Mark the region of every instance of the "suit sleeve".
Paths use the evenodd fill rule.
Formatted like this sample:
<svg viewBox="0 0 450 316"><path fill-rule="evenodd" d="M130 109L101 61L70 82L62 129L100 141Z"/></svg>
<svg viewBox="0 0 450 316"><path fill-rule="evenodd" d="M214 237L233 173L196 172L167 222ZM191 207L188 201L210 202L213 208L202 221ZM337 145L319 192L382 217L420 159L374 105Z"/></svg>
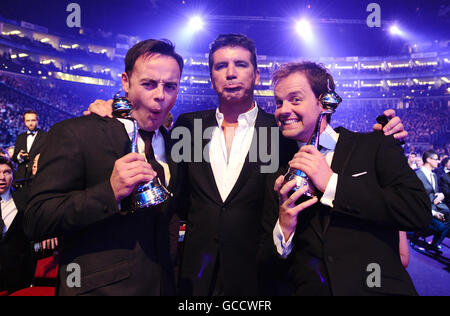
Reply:
<svg viewBox="0 0 450 316"><path fill-rule="evenodd" d="M427 228L431 221L431 213L429 207L429 200L421 182L408 165L402 149L392 137L386 137L382 136L375 154L374 167L375 175L369 175L357 177L349 175L339 175L333 211L386 226L405 231L421 230Z"/></svg>
<svg viewBox="0 0 450 316"><path fill-rule="evenodd" d="M23 134L19 134L21 135L18 135L16 140L15 145L13 156L11 157L12 159L15 163L20 163L17 158L18 155L21 149L24 149L25 151L23 144Z"/></svg>
<svg viewBox="0 0 450 316"><path fill-rule="evenodd" d="M119 212L108 177L99 181L94 185L86 188L85 164L89 163L89 155L82 146L83 142L67 126L59 124L54 126L47 137L47 141L41 152L38 174L34 180L30 200L25 215L24 228L28 237L33 240L42 240L79 231L88 226L105 219Z"/></svg>

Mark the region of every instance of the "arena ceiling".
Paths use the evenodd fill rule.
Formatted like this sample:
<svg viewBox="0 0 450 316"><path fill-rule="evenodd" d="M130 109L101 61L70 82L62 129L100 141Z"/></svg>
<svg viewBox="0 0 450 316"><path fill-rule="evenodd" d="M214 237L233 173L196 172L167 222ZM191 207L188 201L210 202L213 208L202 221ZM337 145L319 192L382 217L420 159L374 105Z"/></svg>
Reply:
<svg viewBox="0 0 450 316"><path fill-rule="evenodd" d="M206 53L210 42L220 33L245 33L256 41L259 54L277 56L385 56L406 53L406 43L449 40L448 31L450 24L450 4L443 0L382 1L378 0L361 1L285 0L236 0L216 1L194 0L70 0L66 1L58 0L2 0L0 14L5 18L38 24L63 34L76 34L80 29L67 27L67 6L70 2L79 4L81 12L81 26L86 29L101 30L105 33L133 35L142 38L168 38L174 41L181 50L196 53ZM313 47L301 40L295 30L295 22L301 18L309 19L316 45ZM204 29L192 36L186 35L187 21L194 15L202 16L205 24ZM366 22L368 17L373 11L367 10L370 3L379 4L381 27L369 27ZM394 22L407 33L409 37L392 36L388 30Z"/></svg>

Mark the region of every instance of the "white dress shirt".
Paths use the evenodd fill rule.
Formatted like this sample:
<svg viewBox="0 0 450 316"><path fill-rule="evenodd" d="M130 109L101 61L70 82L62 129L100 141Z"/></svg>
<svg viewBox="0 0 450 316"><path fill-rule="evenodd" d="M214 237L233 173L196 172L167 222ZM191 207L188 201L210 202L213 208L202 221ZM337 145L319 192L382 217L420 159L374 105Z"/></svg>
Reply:
<svg viewBox="0 0 450 316"><path fill-rule="evenodd" d="M167 161L166 157L165 144L164 139L159 129L156 129L152 139L152 145L156 160L160 163L164 170L165 180L165 186L167 187L170 182L170 170ZM133 137L134 125L132 121L127 119L117 119L124 124L126 131L131 141ZM138 138L137 143L138 153L143 155L145 158L145 143L139 133L136 134Z"/></svg>
<svg viewBox="0 0 450 316"><path fill-rule="evenodd" d="M211 140L208 144L210 161L216 184L223 202L225 201L232 190L240 174L252 142L254 132L254 128L258 112L258 108L255 103L254 107L249 111L238 116L238 127L236 128L230 152L229 159L222 125L224 116L217 107L216 114L216 118L218 126L214 129Z"/></svg>
<svg viewBox="0 0 450 316"><path fill-rule="evenodd" d="M2 232L2 237L5 235L12 223L18 212L10 191L9 189L8 191L1 195L1 214L3 221L5 225Z"/></svg>
<svg viewBox="0 0 450 316"><path fill-rule="evenodd" d="M321 151L325 158L329 166L331 166L336 145L339 138L339 134L335 132L328 124L326 128L321 134L319 138L319 145L323 147ZM273 231L273 239L277 250L281 257L286 258L290 253L293 247L292 240L295 232L291 234L290 238L286 241L282 232L279 222L278 220ZM320 202L321 203L330 207L333 207L333 202L335 197L338 179L338 174L333 173L328 183ZM299 143L299 149L307 143Z"/></svg>
<svg viewBox="0 0 450 316"><path fill-rule="evenodd" d="M31 133L27 134L27 152L29 153L34 142L39 131L34 132L36 133Z"/></svg>

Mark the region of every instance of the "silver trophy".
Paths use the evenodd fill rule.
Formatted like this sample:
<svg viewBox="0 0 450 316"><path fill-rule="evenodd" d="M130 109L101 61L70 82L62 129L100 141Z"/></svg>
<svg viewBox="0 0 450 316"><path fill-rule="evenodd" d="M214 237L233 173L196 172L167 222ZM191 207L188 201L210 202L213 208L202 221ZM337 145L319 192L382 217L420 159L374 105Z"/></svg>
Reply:
<svg viewBox="0 0 450 316"><path fill-rule="evenodd" d="M147 183L141 184L135 190L133 198L133 206L135 209L144 208L157 205L167 200L172 195L162 183L161 185L160 179L157 177ZM138 153L137 144L137 136L138 130L137 121L131 117L132 107L132 103L125 97L120 97L120 91L114 96L113 105L113 116L117 118L127 119L132 121L134 125L133 134L131 142L131 153Z"/></svg>
<svg viewBox="0 0 450 316"><path fill-rule="evenodd" d="M322 120L325 115L330 115L334 113L338 105L342 102L342 98L333 90L330 90L329 81L327 82L328 91L324 93L319 97L319 101L322 105L324 109L319 115L316 124L315 128L311 137L307 144L312 145L318 150L319 144L320 129ZM290 168L284 177L284 183L294 180L296 181L296 184L292 191L296 191L304 187L304 186L308 186L308 190L303 195L311 198L315 196L315 189L310 180L304 172L298 169Z"/></svg>

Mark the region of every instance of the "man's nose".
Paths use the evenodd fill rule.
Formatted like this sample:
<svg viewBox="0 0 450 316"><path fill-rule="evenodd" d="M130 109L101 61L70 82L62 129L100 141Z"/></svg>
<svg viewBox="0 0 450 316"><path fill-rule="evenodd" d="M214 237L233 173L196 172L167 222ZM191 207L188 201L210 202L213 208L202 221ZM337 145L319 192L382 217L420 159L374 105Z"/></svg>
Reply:
<svg viewBox="0 0 450 316"><path fill-rule="evenodd" d="M164 86L165 85L160 84L156 87L155 98L156 99L160 101L163 101L165 99Z"/></svg>
<svg viewBox="0 0 450 316"><path fill-rule="evenodd" d="M233 65L229 65L227 69L226 76L227 76L227 80L231 80L236 78L237 77L236 74L236 69Z"/></svg>

